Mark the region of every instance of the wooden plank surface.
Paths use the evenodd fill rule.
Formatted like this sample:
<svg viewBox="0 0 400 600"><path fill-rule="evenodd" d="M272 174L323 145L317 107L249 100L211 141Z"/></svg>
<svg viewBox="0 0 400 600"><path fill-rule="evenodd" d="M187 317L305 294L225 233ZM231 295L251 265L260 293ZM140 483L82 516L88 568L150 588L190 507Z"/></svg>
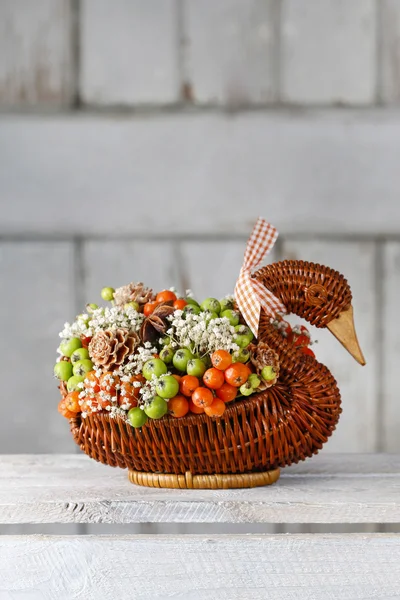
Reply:
<svg viewBox="0 0 400 600"><path fill-rule="evenodd" d="M165 600L172 597L188 600L287 600L323 600L378 599L399 598L400 580L400 536L393 534L301 535L193 536L148 536L54 537L38 536L18 537L0 536L0 596L2 600L32 598L66 600L81 598L88 600L111 598L143 600Z"/></svg>
<svg viewBox="0 0 400 600"><path fill-rule="evenodd" d="M313 338L319 341L314 348L318 359L330 369L337 380L341 392L343 412L336 429L325 447L328 452L372 452L377 450L379 429L378 411L382 410L378 405L378 375L377 330L376 326L378 310L376 303L375 254L375 245L371 242L299 241L285 240L281 251L285 258L307 260L328 266L341 272L347 279L352 291L355 322L359 341L368 364L363 368L352 358L327 329L319 329L308 326ZM292 322L300 322L298 318L293 317Z"/></svg>
<svg viewBox="0 0 400 600"><path fill-rule="evenodd" d="M3 107L46 106L57 106L69 103L74 92L72 48L72 27L71 2L67 0L37 0L33 3L26 0L1 0L0 8L0 103Z"/></svg>
<svg viewBox="0 0 400 600"><path fill-rule="evenodd" d="M400 121L396 112L340 111L307 113L259 112L233 115L187 113L136 117L87 115L38 118L34 116L2 117L0 121L0 196L6 209L2 214L0 233L7 235L26 233L35 234L112 235L173 236L177 233L186 236L239 234L247 236L259 213L277 226L281 233L356 234L397 234L400 216L398 162L400 151Z"/></svg>
<svg viewBox="0 0 400 600"><path fill-rule="evenodd" d="M278 483L269 487L240 490L157 490L134 486L128 482L126 472L98 464L82 455L4 456L0 458L0 523L141 523L146 522L167 523L351 523L400 522L400 455L373 455L341 454L332 455L324 453L302 464L285 469Z"/></svg>

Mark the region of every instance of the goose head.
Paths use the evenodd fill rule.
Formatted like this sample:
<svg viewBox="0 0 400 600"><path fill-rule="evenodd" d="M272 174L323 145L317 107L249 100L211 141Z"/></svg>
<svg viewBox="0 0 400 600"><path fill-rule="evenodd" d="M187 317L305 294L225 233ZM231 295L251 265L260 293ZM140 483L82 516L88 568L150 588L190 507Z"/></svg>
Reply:
<svg viewBox="0 0 400 600"><path fill-rule="evenodd" d="M365 365L366 363L357 338L354 321L351 289L346 279L337 271L325 266L305 261L288 260L265 266L252 275L281 300L289 313L293 313L319 328L327 328L360 365Z"/></svg>

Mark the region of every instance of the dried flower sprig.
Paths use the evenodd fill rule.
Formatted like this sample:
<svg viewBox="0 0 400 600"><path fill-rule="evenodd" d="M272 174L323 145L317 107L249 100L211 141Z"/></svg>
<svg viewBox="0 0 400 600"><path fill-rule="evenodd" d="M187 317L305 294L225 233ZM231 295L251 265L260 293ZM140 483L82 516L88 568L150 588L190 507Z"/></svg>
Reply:
<svg viewBox="0 0 400 600"><path fill-rule="evenodd" d="M63 331L60 332L59 336L64 339L69 339L73 337L91 337L96 333L108 329L116 330L122 328L138 333L144 319L144 315L138 312L132 306L123 307L115 306L113 307L103 307L94 309L90 314L86 313L79 315L73 323L65 323Z"/></svg>
<svg viewBox="0 0 400 600"><path fill-rule="evenodd" d="M156 387L157 387L162 379L166 375L170 375L169 370L166 374L160 377L153 375L151 380L147 380L144 384L139 391L141 398L139 402L139 407L143 409L149 405L157 395ZM168 399L165 400L168 402Z"/></svg>
<svg viewBox="0 0 400 600"><path fill-rule="evenodd" d="M149 360L153 358L156 353L158 352L157 348L152 346L151 342L147 342L143 346L139 346L135 351L135 354L129 355L126 363L119 368L115 373L121 377L121 381L127 381L132 375L136 375L141 373L143 369L144 364Z"/></svg>
<svg viewBox="0 0 400 600"><path fill-rule="evenodd" d="M167 334L171 337L173 344L182 347L189 347L194 354L210 354L219 349L224 349L230 351L238 350L239 346L233 341L236 333L235 329L226 317L210 318L210 313L204 312L197 315L188 313L184 316L182 310L176 310L169 318L172 326L167 330Z"/></svg>

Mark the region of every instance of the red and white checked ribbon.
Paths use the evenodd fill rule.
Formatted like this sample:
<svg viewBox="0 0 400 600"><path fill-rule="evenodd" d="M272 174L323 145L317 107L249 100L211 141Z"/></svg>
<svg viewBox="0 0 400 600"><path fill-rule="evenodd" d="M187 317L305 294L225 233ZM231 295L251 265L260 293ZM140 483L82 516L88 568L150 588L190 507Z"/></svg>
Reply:
<svg viewBox="0 0 400 600"><path fill-rule="evenodd" d="M255 336L258 337L258 330L261 307L272 317L275 317L277 312L286 312L285 307L276 296L259 282L251 277L252 272L262 261L266 254L268 254L274 245L278 235L277 230L270 224L266 222L263 218L259 217L255 225L251 235L247 243L243 264L235 288L235 297L239 308L245 320Z"/></svg>

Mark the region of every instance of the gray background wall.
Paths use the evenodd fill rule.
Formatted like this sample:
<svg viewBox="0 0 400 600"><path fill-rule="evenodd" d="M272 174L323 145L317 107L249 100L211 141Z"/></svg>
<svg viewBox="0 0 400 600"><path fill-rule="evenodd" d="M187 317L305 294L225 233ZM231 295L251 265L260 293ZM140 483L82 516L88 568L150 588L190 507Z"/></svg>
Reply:
<svg viewBox="0 0 400 600"><path fill-rule="evenodd" d="M240 268L246 240L256 216L263 215L282 232L272 259L295 257L325 263L344 272L353 287L357 329L369 365L361 369L327 332L318 332L317 356L331 367L343 392L344 415L325 451L399 451L400 405L397 398L400 346L397 321L400 281L400 2L391 0L179 0L0 0L0 274L1 382L0 452L74 452L67 424L57 413L58 390L52 376L58 330L89 301L98 302L101 287L142 279L154 287L192 287L199 297L231 292Z"/></svg>

